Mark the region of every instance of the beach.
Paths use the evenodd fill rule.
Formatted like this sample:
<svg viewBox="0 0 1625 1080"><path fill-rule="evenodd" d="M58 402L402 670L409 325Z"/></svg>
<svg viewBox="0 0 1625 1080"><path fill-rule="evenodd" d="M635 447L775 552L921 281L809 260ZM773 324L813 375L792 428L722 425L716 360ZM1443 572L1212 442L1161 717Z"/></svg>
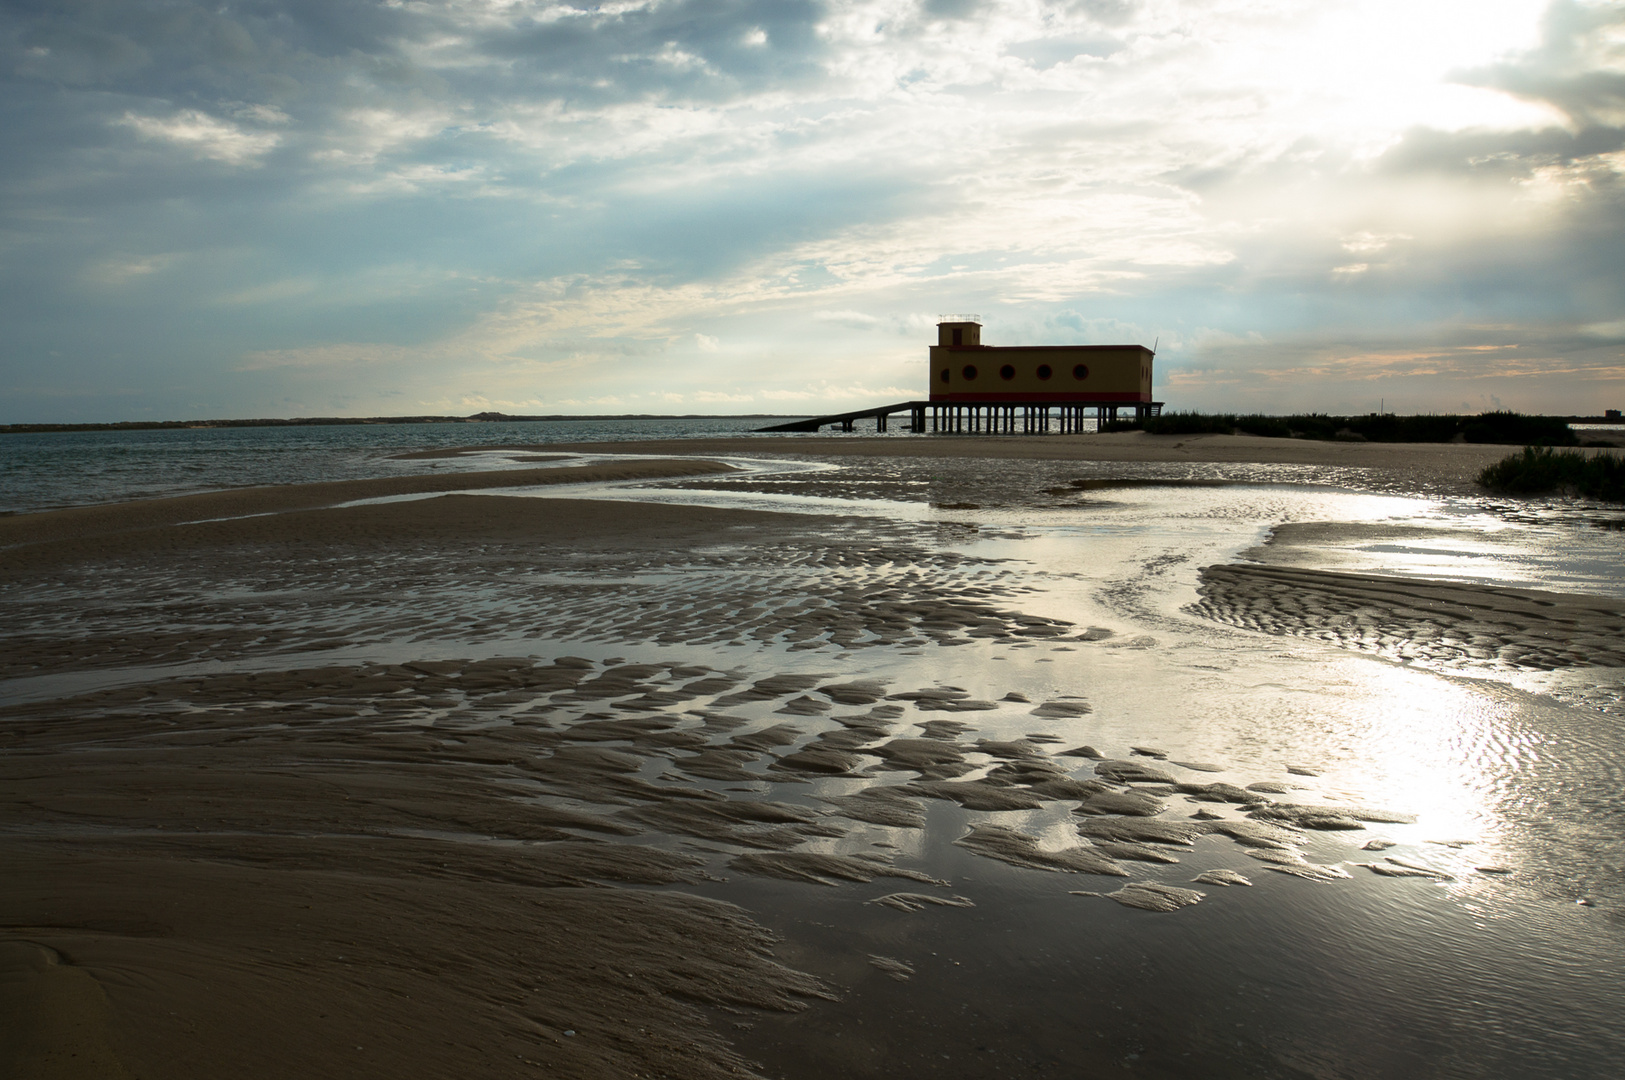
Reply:
<svg viewBox="0 0 1625 1080"><path fill-rule="evenodd" d="M1625 594L1605 509L1511 507L1484 497L1472 480L1509 448L1131 434L1020 438L722 438L403 451L392 475L234 489L0 516L0 738L3 1054L26 1076L988 1076L1603 1076L1625 1046L1610 1019L1625 1002L1621 775Z"/></svg>

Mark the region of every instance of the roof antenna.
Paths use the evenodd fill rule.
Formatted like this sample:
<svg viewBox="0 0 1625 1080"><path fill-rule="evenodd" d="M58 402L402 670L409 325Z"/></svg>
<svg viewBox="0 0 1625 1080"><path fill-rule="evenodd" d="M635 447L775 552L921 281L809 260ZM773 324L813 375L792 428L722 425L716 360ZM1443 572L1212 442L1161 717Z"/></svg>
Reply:
<svg viewBox="0 0 1625 1080"><path fill-rule="evenodd" d="M1154 341L1153 349L1151 350L1154 356L1156 354L1157 348L1158 343L1160 343L1160 334Z"/></svg>

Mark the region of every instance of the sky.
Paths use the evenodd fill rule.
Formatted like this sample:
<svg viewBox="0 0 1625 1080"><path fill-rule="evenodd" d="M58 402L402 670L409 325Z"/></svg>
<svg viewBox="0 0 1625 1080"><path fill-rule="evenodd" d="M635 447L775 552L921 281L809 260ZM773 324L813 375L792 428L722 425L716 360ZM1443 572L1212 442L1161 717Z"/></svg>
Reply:
<svg viewBox="0 0 1625 1080"><path fill-rule="evenodd" d="M0 422L500 413L825 413L922 397L939 314L977 313L986 344L1155 344L1155 396L1171 409L1284 413L1516 411L1587 415L1625 403L1625 3L1599 0L734 0L583 3L367 0L3 0L0 16Z"/></svg>

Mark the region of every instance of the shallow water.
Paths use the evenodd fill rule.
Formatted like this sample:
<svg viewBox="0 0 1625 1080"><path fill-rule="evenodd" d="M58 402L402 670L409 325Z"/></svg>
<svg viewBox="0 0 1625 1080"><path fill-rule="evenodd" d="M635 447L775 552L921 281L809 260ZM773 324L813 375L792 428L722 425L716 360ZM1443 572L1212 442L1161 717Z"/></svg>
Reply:
<svg viewBox="0 0 1625 1080"><path fill-rule="evenodd" d="M1625 974L1616 961L1625 942L1625 727L1616 719L1518 690L1537 679L1476 670L1471 678L1349 654L1317 643L1235 632L1189 616L1199 566L1233 560L1283 522L1357 523L1416 529L1423 540L1355 543L1321 553L1327 567L1621 597L1621 536L1551 512L1512 519L1490 504L1275 484L1204 487L1126 486L1048 510L977 505L999 478L966 485L889 462L883 476L816 496L764 490L756 480L687 482L672 499L953 523L942 541L1041 592L1022 598L1022 611L1114 631L1104 644L937 649L907 659L870 651L844 658L841 672L921 685L951 684L990 701L1015 688L1037 701L1065 693L1089 700L1091 716L1037 723L1022 710L960 715L982 738L1013 739L1038 729L1121 756L1150 743L1176 759L1224 764L1217 781L1289 780L1308 789L1296 798L1397 808L1418 820L1316 838L1312 861L1348 864L1353 879L1322 884L1269 873L1219 837L1204 838L1177 867L1135 871L1175 885L1217 866L1247 873L1254 887L1212 888L1196 908L1156 915L1076 896L1077 878L1009 868L970 856L949 842L969 823L985 819L1064 845L1072 819L1064 810L976 812L935 805L924 832L871 827L822 846L852 852L882 836L978 906L905 913L860 902L894 885L848 886L842 898L807 897L805 888L737 882L716 890L794 929L793 959L854 988L847 1001L798 1018L763 1020L744 1043L776 1076L1089 1072L1091 1065L1166 1076L1607 1076L1625 1048L1612 1019L1625 1001ZM1382 878L1354 865L1391 856L1434 868L1451 880ZM853 962L879 953L916 968L904 982ZM1358 850L1374 834L1396 842L1382 855Z"/></svg>
<svg viewBox="0 0 1625 1080"><path fill-rule="evenodd" d="M1044 463L857 461L834 468L755 469L731 477L526 494L680 501L837 515L819 537L767 552L729 543L635 560L579 551L498 564L451 564L433 552L242 567L199 588L189 569L134 566L0 596L9 625L56 637L171 634L177 642L162 655L107 654L72 671L0 684L0 700L14 703L177 675L478 657L583 657L595 664L695 664L730 673L731 686L662 704L649 689L679 685L663 676L637 691L690 734L713 712L737 719L711 745L791 724L797 730L763 746L783 759L862 711L819 699L796 710L797 690L725 704L733 689L776 674L818 673L820 683L880 680L886 694L952 685L988 708L944 713L905 698L885 723L898 738L953 720L974 781L1006 760L972 747L1044 735L1029 756L1089 779L1094 761L1058 755L1081 744L1167 770L1183 782L1282 785L1277 798L1314 805L1386 808L1416 818L1303 836L1304 859L1351 875L1321 882L1279 873L1224 835L1200 835L1170 863L1128 862L1129 879L1018 868L955 845L976 824L1018 830L1047 852L1078 844L1079 816L1064 799L1034 809L974 810L926 797L923 829L843 820L844 834L800 838L794 851L852 857L882 853L948 887L884 878L829 887L761 878L730 867L740 845L657 829L640 839L703 855L719 881L693 888L741 904L785 939L781 957L842 987L844 998L790 1017L723 1016L722 1027L773 1076L991 1075L1612 1077L1625 1050L1616 1019L1625 1002L1625 726L1571 690L1618 687L1615 668L1538 673L1394 662L1307 638L1256 634L1194 615L1202 566L1242 560L1283 524L1352 523L1377 531L1304 548L1326 568L1623 596L1621 532L1593 527L1584 513L1339 487L1350 477L1289 469L1291 484L1260 470ZM736 783L682 777L682 755L646 755L636 777L796 806L916 777L870 752L850 776L785 775L756 755ZM443 693L390 722L471 731L515 724L544 706L533 696L480 707ZM1200 889L1202 902L1167 913L1131 909L1100 896L1128 880ZM556 694L541 713L561 731L634 703L632 692L582 703ZM1162 820L1244 819L1237 807L1167 794ZM867 902L901 890L967 897L975 906L904 911ZM1068 623L1063 636L1020 638L1016 616ZM1426 865L1440 877L1382 877L1361 864ZM1191 884L1214 868L1243 873L1251 887ZM1085 715L1033 715L1042 702L1087 704ZM997 638L970 636L993 612L1008 615Z"/></svg>
<svg viewBox="0 0 1625 1080"><path fill-rule="evenodd" d="M495 444L534 445L582 441L622 441L750 435L769 420L718 417L683 420L601 420L301 426L27 433L0 433L0 513L20 513L70 506L161 497L241 486L299 483L398 475L451 467L450 461L399 460L397 454ZM458 461L456 468L476 468L479 462Z"/></svg>

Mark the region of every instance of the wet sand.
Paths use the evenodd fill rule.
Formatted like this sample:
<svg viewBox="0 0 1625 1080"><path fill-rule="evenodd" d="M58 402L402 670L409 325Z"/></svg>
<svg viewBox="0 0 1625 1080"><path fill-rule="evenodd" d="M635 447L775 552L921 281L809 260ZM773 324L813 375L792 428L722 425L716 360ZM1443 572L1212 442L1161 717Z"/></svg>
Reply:
<svg viewBox="0 0 1625 1080"><path fill-rule="evenodd" d="M0 585L29 619L6 634L4 673L14 691L1 710L0 1047L25 1076L397 1075L740 1076L753 1068L734 1045L763 1011L817 1008L843 988L795 969L793 951L726 896L870 883L878 906L900 918L967 917L982 904L893 844L938 816L1057 808L1076 821L1064 845L982 818L965 818L954 844L974 860L1085 882L1079 902L1175 920L1269 874L1340 888L1370 827L1408 820L1405 811L1348 804L1281 773L1248 777L1148 746L1069 747L1055 731L1090 711L1082 701L850 678L841 649L1114 649L1112 632L1024 613L1025 589L884 524L707 507L435 493L585 480L678 478L727 469L704 459L456 474L232 492L0 519ZM1609 664L1625 607L1522 591L1411 583L1291 567L1223 566L1207 570L1204 615L1274 633L1325 636L1350 647L1427 639L1505 663ZM774 452L1112 460L1335 462L1448 491L1505 448L1407 448L1212 437L1158 443L1137 435L1012 440L774 440ZM1143 868L1177 866L1195 844L1234 846L1259 872L1185 871L1178 884L1142 878ZM762 453L762 441L708 442L638 446L639 452ZM899 986L918 977L907 959L862 952L852 960ZM588 652L490 653L542 633ZM1445 873L1392 860L1368 853L1370 879ZM707 573L752 559L761 583L709 585ZM821 650L814 670L784 670L774 659L801 647ZM411 493L434 498L340 507L339 503ZM635 663L607 652L620 642L643 646ZM991 716L1018 735L991 736L979 726ZM694 661L709 646L729 659Z"/></svg>
<svg viewBox="0 0 1625 1080"><path fill-rule="evenodd" d="M639 452L684 455L803 454L832 461L850 457L955 458L1013 461L1061 461L1111 463L1288 465L1350 470L1367 475L1382 486L1417 491L1475 493L1478 472L1514 452L1516 447L1476 444L1333 442L1238 435L1149 435L1141 431L1099 435L882 437L810 435L720 439L716 438L639 442ZM595 453L623 452L626 444L582 443L531 447L536 451Z"/></svg>
<svg viewBox="0 0 1625 1080"><path fill-rule="evenodd" d="M1202 570L1202 600L1195 610L1218 621L1270 633L1302 635L1400 660L1460 666L1490 665L1539 670L1578 666L1625 667L1625 602L1602 597L1409 578L1269 566L1223 565Z"/></svg>
<svg viewBox="0 0 1625 1080"><path fill-rule="evenodd" d="M140 552L162 552L250 543L388 542L395 538L423 540L478 536L482 531L512 539L535 525L517 516L525 507L510 501L508 515L494 515L461 499L437 503L437 514L427 515L403 505L344 506L362 500L395 499L449 492L666 478L729 472L730 465L702 459L636 459L587 466L446 473L274 487L241 488L170 498L0 517L0 574L27 573L44 564L113 558ZM555 542L571 542L604 529L589 518L571 532L573 516L551 524Z"/></svg>
<svg viewBox="0 0 1625 1080"><path fill-rule="evenodd" d="M721 543L768 550L810 527L793 514L455 494L346 507L344 501L457 488L695 475L724 468L702 459L232 492L9 518L1 577L11 590L63 587L85 605L59 626L16 627L6 646L6 675L56 677L102 670L123 672L111 688L4 707L4 938L5 1050L25 1075L200 1076L519 1074L729 1076L746 1071L706 1013L799 1008L830 989L771 960L769 934L729 903L629 887L700 881L708 875L694 855L625 838L680 836L774 852L842 831L819 811L728 797L700 786L715 776L757 784L743 763L828 772L838 739L777 759L768 749L802 741L799 727L734 737L743 719L668 714L679 703L787 708L818 680L559 659L275 667L156 679L163 666L203 659L216 664L338 647L326 626L301 635L274 605L213 600L210 588L256 576L248 592L314 591L316 608L407 559L407 577L372 583L387 592L420 584L413 575L482 563L498 568L590 552L619 567ZM1046 620L1018 623L979 597L916 597L869 613L877 640L923 642L975 630L1018 639ZM736 620L711 611L709 630L721 637L824 633L820 613L797 604ZM801 865L800 876L923 878L878 857ZM117 592L188 599L147 624L95 605ZM683 755L693 773L659 785L640 778L646 759ZM877 687L837 686L809 714L878 699ZM615 617L591 594L579 608L584 632ZM480 634L456 613L421 609L426 627L447 618L466 639ZM374 640L414 636L399 622L371 626ZM668 605L685 629L695 625L690 605ZM658 624L641 614L636 636L659 636ZM871 740L886 721L850 721ZM745 871L785 874L791 860Z"/></svg>
<svg viewBox="0 0 1625 1080"><path fill-rule="evenodd" d="M823 887L898 878L928 892L889 893L875 901L904 911L975 904L878 847L851 856L802 848L876 818L914 830L932 799L985 811L1074 804L1079 841L1057 850L1004 826L976 825L957 843L984 858L1051 873L1125 879L1130 863L1174 864L1198 837L1227 837L1277 872L1326 881L1349 874L1304 857L1312 830L1356 830L1404 816L1356 807L1289 808L1256 791L1204 781L1199 771L1149 756L1125 762L1053 755L1036 717L1028 740L967 739L930 717L953 690L885 692L786 673L747 681L736 673L680 665L606 664L566 656L269 670L152 681L0 710L5 818L3 903L9 1048L27 1075L266 1076L307 1073L527 1075L539 1063L560 1076L742 1076L748 1067L707 1018L747 1010L796 1010L837 990L774 960L771 935L733 904L650 887L714 881L701 852L723 845L731 872ZM916 780L813 803L764 799L762 764L783 780L902 772ZM1132 882L1109 897L1146 910L1173 911L1207 894L1153 882ZM796 723L754 724L736 711L762 717L834 713L839 726L811 736ZM1179 793L1227 811L1181 822L1157 820ZM808 757L822 747L859 749L847 762ZM720 758L737 772L708 785Z"/></svg>

